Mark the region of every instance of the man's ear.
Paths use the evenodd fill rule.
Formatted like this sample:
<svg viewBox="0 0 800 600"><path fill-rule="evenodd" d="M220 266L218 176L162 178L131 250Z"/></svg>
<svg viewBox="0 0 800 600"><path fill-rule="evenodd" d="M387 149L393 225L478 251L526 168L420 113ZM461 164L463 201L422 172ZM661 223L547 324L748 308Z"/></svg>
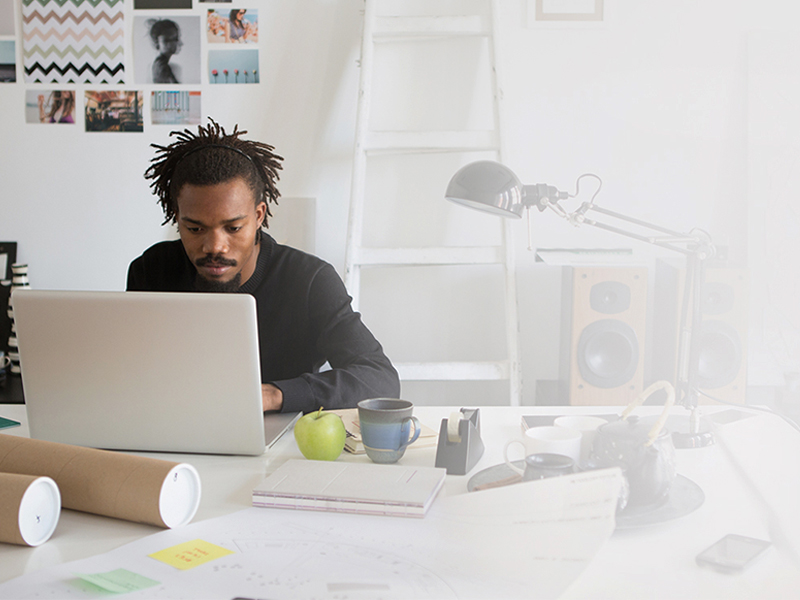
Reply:
<svg viewBox="0 0 800 600"><path fill-rule="evenodd" d="M260 228L264 218L267 212L267 204L263 201L256 205L256 214L258 226Z"/></svg>

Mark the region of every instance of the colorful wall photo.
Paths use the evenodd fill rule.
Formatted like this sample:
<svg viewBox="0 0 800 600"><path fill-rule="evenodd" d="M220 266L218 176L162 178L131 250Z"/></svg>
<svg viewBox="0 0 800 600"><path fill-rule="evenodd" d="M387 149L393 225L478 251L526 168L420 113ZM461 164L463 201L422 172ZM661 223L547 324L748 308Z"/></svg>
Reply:
<svg viewBox="0 0 800 600"><path fill-rule="evenodd" d="M25 114L27 123L62 124L75 124L76 93L71 90L30 90L26 91L26 101Z"/></svg>
<svg viewBox="0 0 800 600"><path fill-rule="evenodd" d="M2 40L0 43L0 82L8 83L16 81L16 59L15 42L12 40Z"/></svg>
<svg viewBox="0 0 800 600"><path fill-rule="evenodd" d="M151 96L151 123L156 124L167 124L171 125L186 124L201 124L201 91L152 91Z"/></svg>
<svg viewBox="0 0 800 600"><path fill-rule="evenodd" d="M106 132L143 132L143 92L135 91L85 91L85 128L87 132L93 131Z"/></svg>
<svg viewBox="0 0 800 600"><path fill-rule="evenodd" d="M254 49L243 49L239 50L209 50L208 64L209 72L209 82L213 84L237 84L258 83L260 76L258 69L258 51Z"/></svg>
<svg viewBox="0 0 800 600"><path fill-rule="evenodd" d="M134 79L139 84L149 83L166 84L187 83L191 84L200 83L200 16L171 16L162 18L135 16L133 27Z"/></svg>
<svg viewBox="0 0 800 600"><path fill-rule="evenodd" d="M231 10L221 9L209 9L207 16L207 39L209 43L258 43L258 26L257 9L235 9Z"/></svg>
<svg viewBox="0 0 800 600"><path fill-rule="evenodd" d="M22 0L23 64L26 82L59 83L124 83L124 2L114 0Z"/></svg>

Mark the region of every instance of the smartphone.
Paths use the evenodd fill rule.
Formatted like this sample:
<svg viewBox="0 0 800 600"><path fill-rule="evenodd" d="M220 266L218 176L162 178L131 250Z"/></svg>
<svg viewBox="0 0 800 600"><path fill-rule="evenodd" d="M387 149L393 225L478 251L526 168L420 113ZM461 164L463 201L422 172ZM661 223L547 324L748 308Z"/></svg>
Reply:
<svg viewBox="0 0 800 600"><path fill-rule="evenodd" d="M696 558L698 565L711 567L719 571L730 573L741 571L750 564L770 546L771 542L734 534L728 534L711 546L699 554Z"/></svg>

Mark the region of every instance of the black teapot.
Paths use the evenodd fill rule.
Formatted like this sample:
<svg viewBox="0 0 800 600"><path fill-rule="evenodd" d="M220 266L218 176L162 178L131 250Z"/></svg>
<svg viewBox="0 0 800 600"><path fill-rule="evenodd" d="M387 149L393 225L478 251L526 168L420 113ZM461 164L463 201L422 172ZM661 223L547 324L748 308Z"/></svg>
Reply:
<svg viewBox="0 0 800 600"><path fill-rule="evenodd" d="M676 476L676 457L672 437L664 426L675 397L673 386L664 380L653 384L638 397L622 414L619 420L602 425L598 428L588 461L590 468L621 467L628 484L627 507L640 507L657 506L666 500ZM666 389L668 397L661 417L656 422L627 415L657 389Z"/></svg>

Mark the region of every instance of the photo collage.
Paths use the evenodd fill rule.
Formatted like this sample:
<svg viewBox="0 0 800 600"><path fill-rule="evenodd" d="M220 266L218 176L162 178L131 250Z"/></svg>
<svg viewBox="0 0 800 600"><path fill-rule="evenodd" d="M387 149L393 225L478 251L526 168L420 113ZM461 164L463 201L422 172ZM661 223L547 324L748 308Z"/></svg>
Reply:
<svg viewBox="0 0 800 600"><path fill-rule="evenodd" d="M83 125L85 132L144 132L146 114L151 125L199 125L202 117L201 104L204 85L244 85L260 83L258 8L241 7L256 0L83 0L35 0L0 0L0 84L25 82L25 119L27 123Z"/></svg>

